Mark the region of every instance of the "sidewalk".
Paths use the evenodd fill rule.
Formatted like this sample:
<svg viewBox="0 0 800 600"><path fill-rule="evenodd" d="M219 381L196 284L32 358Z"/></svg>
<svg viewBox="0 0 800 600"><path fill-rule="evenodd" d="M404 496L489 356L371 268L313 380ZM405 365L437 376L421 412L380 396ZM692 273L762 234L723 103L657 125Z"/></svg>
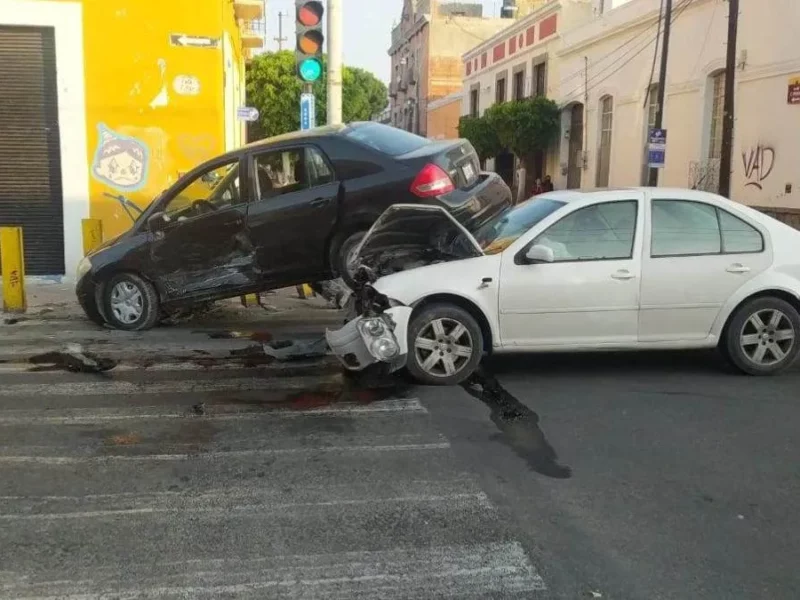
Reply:
<svg viewBox="0 0 800 600"><path fill-rule="evenodd" d="M50 352L63 352L69 344L79 344L83 351L132 365L149 365L162 362L210 362L232 359L255 358L262 343L277 340L318 340L327 328L338 327L344 317L341 312L330 308L325 300L317 297L305 300L299 298L294 287L261 295L264 306L243 306L239 298L219 302L208 312L176 324L142 332L126 332L100 327L88 320L78 304L71 284L37 282L27 285L28 311L22 315L3 313L0 319L0 363L28 363L33 357Z"/></svg>

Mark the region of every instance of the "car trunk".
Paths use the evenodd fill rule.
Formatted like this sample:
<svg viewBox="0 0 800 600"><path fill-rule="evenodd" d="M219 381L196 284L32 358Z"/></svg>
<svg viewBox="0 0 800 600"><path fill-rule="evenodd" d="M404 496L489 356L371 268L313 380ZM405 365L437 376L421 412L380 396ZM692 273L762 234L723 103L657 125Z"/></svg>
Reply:
<svg viewBox="0 0 800 600"><path fill-rule="evenodd" d="M419 171L427 164L431 163L440 167L448 174L456 189L463 190L471 189L479 179L480 165L477 154L469 141L461 139L457 140L440 141L425 145L412 152L396 157L399 161L404 163L415 171Z"/></svg>

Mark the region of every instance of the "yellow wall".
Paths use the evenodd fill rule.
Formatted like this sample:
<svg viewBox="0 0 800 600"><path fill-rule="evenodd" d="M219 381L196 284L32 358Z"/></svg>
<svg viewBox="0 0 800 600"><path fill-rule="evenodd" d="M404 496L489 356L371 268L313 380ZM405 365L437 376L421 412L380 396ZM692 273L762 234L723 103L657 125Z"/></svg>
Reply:
<svg viewBox="0 0 800 600"><path fill-rule="evenodd" d="M231 2L227 0L84 0L84 56L91 217L102 219L105 238L114 236L128 229L133 223L120 202L106 195L124 196L142 208L186 171L225 150L223 32L227 31L232 41L232 60L236 62L243 90L245 70L240 38ZM219 40L216 48L180 47L170 43L171 34L206 36ZM241 101L237 98L230 109L234 112ZM238 132L235 138L238 146L244 138ZM241 123L233 121L237 132L242 130ZM132 164L135 172L126 172Z"/></svg>
<svg viewBox="0 0 800 600"><path fill-rule="evenodd" d="M434 108L429 107L427 114L427 136L432 139L454 139L458 138L458 127L461 111L461 98L459 97L451 101Z"/></svg>

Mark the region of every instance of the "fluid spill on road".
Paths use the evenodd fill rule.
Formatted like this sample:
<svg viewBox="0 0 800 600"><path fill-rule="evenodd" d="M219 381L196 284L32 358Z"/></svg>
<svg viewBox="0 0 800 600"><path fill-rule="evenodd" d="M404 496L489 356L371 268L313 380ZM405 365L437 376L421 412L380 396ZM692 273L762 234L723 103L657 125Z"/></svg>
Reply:
<svg viewBox="0 0 800 600"><path fill-rule="evenodd" d="M469 394L483 402L491 411L491 418L501 433L500 439L505 443L536 472L546 476L561 479L570 478L572 474L571 467L559 465L557 453L548 441L539 424L539 415L521 402L505 389L494 376L480 369L462 386Z"/></svg>
<svg viewBox="0 0 800 600"><path fill-rule="evenodd" d="M192 333L204 333L211 339L244 339L264 343L270 342L273 338L273 334L268 331L214 331L210 332L196 331Z"/></svg>
<svg viewBox="0 0 800 600"><path fill-rule="evenodd" d="M80 344L67 344L66 350L45 353L31 357L28 362L33 365L30 371L50 371L61 370L78 373L94 373L99 374L113 369L119 364L116 360L99 356L89 351L84 350Z"/></svg>

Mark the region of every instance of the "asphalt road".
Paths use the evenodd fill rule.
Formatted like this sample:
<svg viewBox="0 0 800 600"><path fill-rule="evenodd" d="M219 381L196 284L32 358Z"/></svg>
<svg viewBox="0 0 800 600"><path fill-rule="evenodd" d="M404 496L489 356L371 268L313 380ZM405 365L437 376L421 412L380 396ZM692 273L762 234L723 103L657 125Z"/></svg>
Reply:
<svg viewBox="0 0 800 600"><path fill-rule="evenodd" d="M532 356L492 361L483 376L464 388L413 388L398 380L350 381L316 363L302 363L278 376L274 365L115 370L105 375L0 371L0 598L267 598L356 599L433 598L776 599L800 597L800 522L795 505L800 495L800 370L769 380L728 375L708 354L628 355Z"/></svg>

